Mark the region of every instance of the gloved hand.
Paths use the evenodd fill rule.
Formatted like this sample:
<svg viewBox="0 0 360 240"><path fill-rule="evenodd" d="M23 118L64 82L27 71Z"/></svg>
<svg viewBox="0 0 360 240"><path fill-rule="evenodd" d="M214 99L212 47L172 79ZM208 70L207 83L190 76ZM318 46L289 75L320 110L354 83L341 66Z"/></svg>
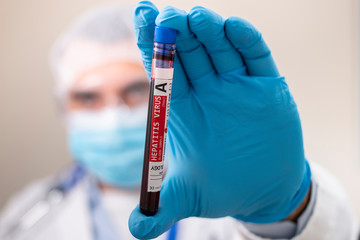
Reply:
<svg viewBox="0 0 360 240"><path fill-rule="evenodd" d="M140 2L135 9L134 22L138 45L141 51L146 71L150 76L152 54L154 25L158 25L178 30L177 47L168 132L171 149L169 168L161 189L159 211L155 216L149 217L142 215L137 207L129 218L129 229L136 238L154 238L166 231L178 220L192 216L212 218L232 216L243 221L258 223L267 223L279 221L287 217L301 202L309 189L310 181L310 170L304 156L302 134L298 111L284 78L280 76L271 54L260 33L249 22L237 17L232 17L226 20L211 10L201 7L195 7L189 13L172 7L167 7L160 13L151 2Z"/></svg>

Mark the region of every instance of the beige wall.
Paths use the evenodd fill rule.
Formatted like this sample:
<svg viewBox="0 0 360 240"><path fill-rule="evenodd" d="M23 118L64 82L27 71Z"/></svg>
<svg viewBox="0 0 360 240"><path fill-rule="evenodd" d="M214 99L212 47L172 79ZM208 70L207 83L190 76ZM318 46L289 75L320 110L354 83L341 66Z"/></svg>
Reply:
<svg viewBox="0 0 360 240"><path fill-rule="evenodd" d="M319 162L337 176L345 187L360 218L360 162L358 154L358 124L357 114L359 109L358 92L359 88L357 67L359 63L357 56L359 41L357 37L357 5L355 0L299 0L295 1L283 0L243 0L221 1L217 0L197 1L182 0L169 3L188 10L194 5L203 5L212 8L225 16L235 15L244 17L253 22L262 32L271 47L282 74L286 76L297 101L302 119L307 157L312 161ZM48 51L55 38L71 21L76 16L85 9L106 1L94 0L0 0L0 117L0 207L4 204L7 198L32 180L55 172L70 161L66 148L64 131L58 118L51 90L53 85L48 66ZM161 7L166 6L167 0L154 1Z"/></svg>

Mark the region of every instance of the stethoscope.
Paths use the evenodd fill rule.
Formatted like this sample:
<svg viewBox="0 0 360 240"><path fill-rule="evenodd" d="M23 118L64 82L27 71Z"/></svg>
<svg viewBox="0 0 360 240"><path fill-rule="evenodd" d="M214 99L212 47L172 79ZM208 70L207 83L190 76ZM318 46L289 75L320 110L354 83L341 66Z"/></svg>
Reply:
<svg viewBox="0 0 360 240"><path fill-rule="evenodd" d="M83 167L77 164L73 164L70 169L60 174L59 175L48 189L45 194L32 204L32 206L24 212L20 214L17 221L13 224L9 226L2 237L5 239L12 239L16 237L19 233L24 233L32 228L49 215L51 211L57 207L64 200L66 196L87 174ZM176 240L178 229L178 225L176 222L167 233L167 240Z"/></svg>

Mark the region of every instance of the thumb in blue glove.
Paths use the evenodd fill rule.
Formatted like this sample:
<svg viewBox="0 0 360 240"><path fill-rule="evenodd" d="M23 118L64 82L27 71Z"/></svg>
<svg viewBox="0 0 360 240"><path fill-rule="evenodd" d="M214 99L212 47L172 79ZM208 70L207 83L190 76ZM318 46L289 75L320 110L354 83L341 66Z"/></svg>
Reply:
<svg viewBox="0 0 360 240"><path fill-rule="evenodd" d="M193 8L189 13L172 7L167 7L160 13L151 2L140 2L135 9L134 22L138 45L141 51L146 70L150 75L154 29L155 25L172 28L178 30L176 59L168 130L171 153L169 167L162 186L158 213L154 216L148 217L141 214L138 207L133 211L129 220L130 231L136 238L154 238L166 231L178 220L192 216L213 218L231 216L244 221L258 223L267 223L279 221L287 217L303 200L309 188L311 175L310 170L304 156L301 126L296 105L283 78L279 74L270 52L261 35L252 25L243 19L232 17L226 20L210 10L200 7Z"/></svg>

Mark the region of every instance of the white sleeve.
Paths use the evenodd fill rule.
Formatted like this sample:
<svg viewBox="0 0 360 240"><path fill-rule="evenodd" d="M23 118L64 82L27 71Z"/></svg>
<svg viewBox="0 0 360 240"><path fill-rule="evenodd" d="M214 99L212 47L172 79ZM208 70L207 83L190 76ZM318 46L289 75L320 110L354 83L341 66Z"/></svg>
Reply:
<svg viewBox="0 0 360 240"><path fill-rule="evenodd" d="M357 220L348 200L345 191L337 180L324 169L315 163L311 163L312 179L317 182L316 200L312 214L305 226L293 239L296 240L307 240L311 239L322 240L337 240L341 239L352 240L358 240L359 234L359 228ZM257 240L270 239L268 238L262 238L252 233L238 220L237 226L238 230L249 240Z"/></svg>
<svg viewBox="0 0 360 240"><path fill-rule="evenodd" d="M296 240L314 239L321 240L336 240L340 239L357 240L359 235L359 228L357 220L344 190L338 181L324 169L315 163L311 163L311 168L314 179L317 181L318 185L316 204L312 215L302 233L295 237Z"/></svg>

